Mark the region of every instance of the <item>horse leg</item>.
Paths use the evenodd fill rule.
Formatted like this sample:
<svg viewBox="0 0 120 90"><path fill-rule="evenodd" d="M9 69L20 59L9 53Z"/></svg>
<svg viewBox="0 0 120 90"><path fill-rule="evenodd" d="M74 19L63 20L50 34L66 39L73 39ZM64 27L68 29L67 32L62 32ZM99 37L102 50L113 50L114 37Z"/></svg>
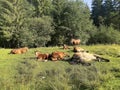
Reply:
<svg viewBox="0 0 120 90"><path fill-rule="evenodd" d="M101 60L101 61L106 62L110 62L110 60L105 58L99 57Z"/></svg>
<svg viewBox="0 0 120 90"><path fill-rule="evenodd" d="M110 60L99 56L98 55L94 55L99 62L101 61L106 62L110 62Z"/></svg>

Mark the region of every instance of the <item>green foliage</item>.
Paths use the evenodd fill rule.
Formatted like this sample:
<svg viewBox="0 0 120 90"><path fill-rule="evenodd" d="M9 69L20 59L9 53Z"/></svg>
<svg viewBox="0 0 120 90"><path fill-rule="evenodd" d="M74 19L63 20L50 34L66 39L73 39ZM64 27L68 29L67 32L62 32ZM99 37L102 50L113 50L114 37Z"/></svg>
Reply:
<svg viewBox="0 0 120 90"><path fill-rule="evenodd" d="M35 9L34 12L33 16L36 17L40 17L48 15L50 15L52 8L51 0L27 0L29 3L33 5Z"/></svg>
<svg viewBox="0 0 120 90"><path fill-rule="evenodd" d="M52 16L54 23L53 24L55 28L55 32L53 36L52 34L52 39L50 43L52 45L59 45L63 44L66 40L66 38L67 40L66 35L69 30L69 28L64 25L62 25L62 21L63 17L62 19L63 15L61 14L65 13L63 11L65 6L67 2L66 0L53 0L52 2L53 8L52 12Z"/></svg>
<svg viewBox="0 0 120 90"><path fill-rule="evenodd" d="M102 10L103 9L102 2L103 4L103 0L93 0L92 3L92 14L91 15L95 25L98 26L103 23L104 17L103 19L103 14L104 14ZM101 23L101 21L102 21L102 22Z"/></svg>
<svg viewBox="0 0 120 90"><path fill-rule="evenodd" d="M68 3L67 4L64 11L63 18L64 16L62 23L63 21L63 25L65 25L70 28L69 34L67 35L69 35L69 39L74 38L80 38L82 42L81 43L85 44L89 37L90 32L92 32L92 26L93 28L92 23L89 19L90 17L89 9L80 1L72 2L72 1ZM83 26L86 25L87 25L87 27Z"/></svg>
<svg viewBox="0 0 120 90"><path fill-rule="evenodd" d="M29 30L33 33L32 38L34 41L34 42L33 46L36 47L40 46L44 46L48 43L47 42L51 40L51 34L53 34L54 30L54 28L52 26L52 19L49 17L45 16L41 18L31 18L26 22L29 26L28 25Z"/></svg>
<svg viewBox="0 0 120 90"><path fill-rule="evenodd" d="M114 27L115 28L119 30L120 30L120 24L119 26L120 22L118 19L120 18L119 13L120 15L120 1L118 0L105 0L104 6L105 10L104 13L105 11L105 24L109 26L112 24Z"/></svg>
<svg viewBox="0 0 120 90"><path fill-rule="evenodd" d="M99 31L96 28L92 23L92 20L90 20L90 11L87 5L84 4L83 1L79 0L0 0L0 47L14 48L19 47L26 46L31 47L46 46L55 45L70 44L70 42L71 38L80 39L81 39L81 44L92 43L119 43L119 32L118 32L120 27L119 23L120 11L119 13L120 5L119 0L93 0L92 7L92 14L91 14L93 21L93 23L101 28ZM103 31L100 25L104 25L108 27L109 28L103 28ZM107 41L102 39L107 38ZM112 28L108 26L112 26L114 28Z"/></svg>
<svg viewBox="0 0 120 90"><path fill-rule="evenodd" d="M92 16L91 14L93 21L94 19L94 23L96 26L100 26L101 24L109 26L112 24L113 25L115 29L120 30L120 26L119 23L120 25L120 20L118 20L120 17L119 13L120 15L120 1L118 0L93 0L92 5Z"/></svg>
<svg viewBox="0 0 120 90"><path fill-rule="evenodd" d="M45 44L49 41L50 41L51 36L50 36L53 31L52 23L52 19L48 16L49 17L45 16L37 18L35 17L34 12L35 8L29 3L25 0L18 0L12 1L6 0L8 1L1 0L1 8L0 13L1 11L0 18L0 22L1 26L0 33L1 34L0 37L1 46L4 47L16 47L27 46L32 47L41 46L45 46ZM42 13L39 14L43 14L43 11ZM33 17L34 15L34 19ZM44 3L45 5L45 2Z"/></svg>
<svg viewBox="0 0 120 90"><path fill-rule="evenodd" d="M90 34L92 31L93 26L92 23L89 18L90 18L90 12L88 8L84 3L83 5L83 2L78 0L76 1L69 1L61 0L63 1L59 0L53 0L53 3L54 9L52 13L53 15L53 19L55 23L55 35L53 37L52 41L53 41L58 44L62 44L65 43L70 44L70 39L73 38L81 39L83 45L84 44L85 44L90 36ZM61 43L62 39L64 39L63 42L62 41ZM84 26L87 25L87 27ZM54 38L57 37L59 38Z"/></svg>
<svg viewBox="0 0 120 90"><path fill-rule="evenodd" d="M96 34L92 36L91 37L88 42L88 43L97 44L120 44L120 35L119 31L116 30L111 27L109 27L101 26L98 31L97 33L96 31Z"/></svg>
<svg viewBox="0 0 120 90"><path fill-rule="evenodd" d="M25 31L26 28L27 30L26 29L27 33L31 32L27 29L28 28L24 26L25 22L26 19L28 19L26 18L32 14L28 13L32 10L31 7L26 0L12 0L14 1L9 0L3 1L5 0L1 0L0 3L0 8L1 6L0 13L0 33L1 39L0 37L1 45L1 46L6 47L20 47L22 44L22 37L25 37L24 31Z"/></svg>
<svg viewBox="0 0 120 90"><path fill-rule="evenodd" d="M33 41L35 40L34 35L32 31L31 32L29 28L28 30L28 26L26 27L24 27L19 33L19 38L16 39L19 39L20 45L20 47L28 46L29 47L33 47L35 42ZM11 43L13 40L12 38ZM16 43L16 42L15 41L15 43ZM15 47L15 46L14 45L14 47Z"/></svg>

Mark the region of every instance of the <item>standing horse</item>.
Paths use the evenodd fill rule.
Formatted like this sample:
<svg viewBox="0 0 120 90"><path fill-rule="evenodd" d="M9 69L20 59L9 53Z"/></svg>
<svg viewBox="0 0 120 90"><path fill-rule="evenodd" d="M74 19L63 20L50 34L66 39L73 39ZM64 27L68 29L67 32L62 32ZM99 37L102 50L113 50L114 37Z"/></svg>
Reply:
<svg viewBox="0 0 120 90"><path fill-rule="evenodd" d="M71 39L71 44L74 45L79 45L81 41L80 39Z"/></svg>

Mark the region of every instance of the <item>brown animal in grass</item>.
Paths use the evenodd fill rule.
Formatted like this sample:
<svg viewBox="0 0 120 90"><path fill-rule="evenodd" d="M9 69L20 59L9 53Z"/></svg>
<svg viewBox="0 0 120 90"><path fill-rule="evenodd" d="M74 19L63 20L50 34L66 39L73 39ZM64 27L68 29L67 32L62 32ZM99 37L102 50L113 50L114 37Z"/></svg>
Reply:
<svg viewBox="0 0 120 90"><path fill-rule="evenodd" d="M100 56L95 54L91 54L86 52L78 52L74 54L71 59L73 61L71 62L85 64L86 65L90 65L90 62L93 61L102 61L107 62L111 61Z"/></svg>
<svg viewBox="0 0 120 90"><path fill-rule="evenodd" d="M14 54L22 54L27 52L28 51L28 47L22 47L24 48L19 48L11 50L11 52L9 53Z"/></svg>
<svg viewBox="0 0 120 90"><path fill-rule="evenodd" d="M36 58L40 61L45 61L49 58L49 54L48 53L44 54L37 51L35 52Z"/></svg>
<svg viewBox="0 0 120 90"><path fill-rule="evenodd" d="M63 49L70 49L69 46L68 46L65 44L63 44Z"/></svg>
<svg viewBox="0 0 120 90"><path fill-rule="evenodd" d="M50 55L52 56L50 57L52 61L63 60L66 56L70 56L63 52L54 52Z"/></svg>
<svg viewBox="0 0 120 90"><path fill-rule="evenodd" d="M28 51L28 47L23 47L25 48L20 48L21 52L22 53L26 53Z"/></svg>
<svg viewBox="0 0 120 90"><path fill-rule="evenodd" d="M71 39L71 44L74 45L79 45L81 41L80 39Z"/></svg>
<svg viewBox="0 0 120 90"><path fill-rule="evenodd" d="M74 47L73 48L73 52L81 52L86 51L84 49L76 46Z"/></svg>

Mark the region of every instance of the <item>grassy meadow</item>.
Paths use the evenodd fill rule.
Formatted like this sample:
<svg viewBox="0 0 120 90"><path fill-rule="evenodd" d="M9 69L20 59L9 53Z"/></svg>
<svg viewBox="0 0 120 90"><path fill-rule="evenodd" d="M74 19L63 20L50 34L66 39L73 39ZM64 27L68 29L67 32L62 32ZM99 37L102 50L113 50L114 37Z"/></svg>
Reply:
<svg viewBox="0 0 120 90"><path fill-rule="evenodd" d="M17 54L19 55L9 54L10 50L12 49L8 49L0 48L0 90L119 90L120 88L120 46L118 45L94 45L90 46L79 46L81 47L91 52L91 53L95 53L100 55L105 58L110 59L110 62L92 62L91 66L84 66L80 64L78 65L72 65L65 61L61 61L51 62L53 61L43 62L37 61L33 52L37 50L43 53L50 53L54 51L63 51L67 53L71 56L73 55L72 48L68 50L63 50L62 47L49 47L31 48L27 53L23 54Z"/></svg>

